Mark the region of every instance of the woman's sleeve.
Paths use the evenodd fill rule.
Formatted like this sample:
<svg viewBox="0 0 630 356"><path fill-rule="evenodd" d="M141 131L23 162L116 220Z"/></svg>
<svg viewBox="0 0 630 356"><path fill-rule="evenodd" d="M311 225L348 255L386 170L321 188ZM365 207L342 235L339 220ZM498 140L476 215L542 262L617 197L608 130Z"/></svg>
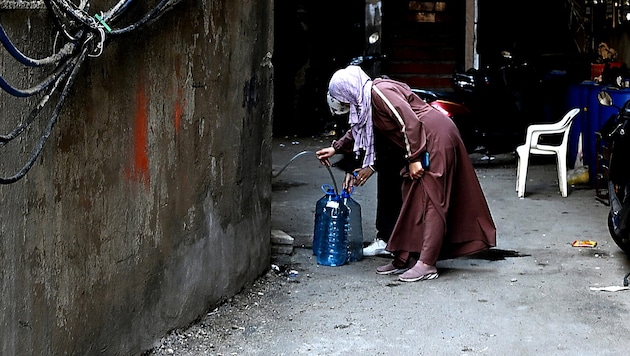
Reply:
<svg viewBox="0 0 630 356"><path fill-rule="evenodd" d="M339 140L333 141L332 146L335 150L335 152L343 154L343 158L336 162L335 166L343 170L347 173L352 173L356 168L360 168L361 163L353 152L354 143L354 139L351 130L348 130L345 135L340 138Z"/></svg>
<svg viewBox="0 0 630 356"><path fill-rule="evenodd" d="M380 89L386 97L392 104L399 115L400 119L392 112L383 100L379 98L382 103L387 109L388 114L392 119L396 121L401 131L404 145L407 155L408 162L415 162L420 160L421 154L427 150L426 143L427 145L426 135L422 123L408 102L407 99L401 92L388 87Z"/></svg>
<svg viewBox="0 0 630 356"><path fill-rule="evenodd" d="M349 153L353 152L354 142L354 138L350 129L339 140L333 141L332 146L335 150L336 152L345 153Z"/></svg>

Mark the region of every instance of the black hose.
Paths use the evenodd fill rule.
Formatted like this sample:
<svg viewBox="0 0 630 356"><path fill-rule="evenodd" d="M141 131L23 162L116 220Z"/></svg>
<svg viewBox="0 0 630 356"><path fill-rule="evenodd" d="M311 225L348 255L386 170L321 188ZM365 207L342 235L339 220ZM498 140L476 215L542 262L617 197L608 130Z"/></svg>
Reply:
<svg viewBox="0 0 630 356"><path fill-rule="evenodd" d="M17 137L30 125L45 106L46 104L58 87L59 85L72 69L77 60L76 58L73 58L71 62L66 67L63 73L59 76L54 84L50 89L46 95L44 95L36 107L30 112L29 117L15 128L9 134L5 135L0 135L0 148L10 141Z"/></svg>
<svg viewBox="0 0 630 356"><path fill-rule="evenodd" d="M22 89L16 88L11 85L0 75L0 88L1 88L8 93L16 97L26 97L31 96L37 94L41 92L47 88L52 84L57 81L58 77L64 72L68 65L67 61L61 65L51 74L40 83L30 88Z"/></svg>
<svg viewBox="0 0 630 356"><path fill-rule="evenodd" d="M0 41L10 54L21 63L28 66L42 66L52 64L57 64L56 70L38 84L28 89L18 89L9 84L4 78L0 76L0 87L12 95L18 97L31 96L48 90L35 108L31 110L27 118L6 135L0 135L0 148L16 138L28 128L41 112L59 86L64 83L61 93L42 135L39 139L27 162L17 173L12 176L0 179L0 184L9 184L18 181L28 172L40 154L56 123L62 107L79 70L87 57L97 57L102 53L106 40L106 34L119 35L127 33L159 18L181 0L162 0L140 20L129 26L112 31L109 22L113 22L128 9L135 0L120 0L109 11L101 12L101 17L89 15L86 10L90 5L86 2L77 5L67 0L43 0L49 12L58 31L64 35L68 41L57 53L43 59L35 59L25 56L12 42L0 23ZM81 47L77 52L79 42Z"/></svg>
<svg viewBox="0 0 630 356"><path fill-rule="evenodd" d="M90 16L84 11L72 3L69 3L64 0L53 0L53 3L61 7L61 10L70 15L77 21L90 28L91 29L95 29L99 27L98 22L96 19Z"/></svg>
<svg viewBox="0 0 630 356"><path fill-rule="evenodd" d="M339 195L339 191L334 176L330 167L330 166L327 165L326 167L331 177L335 191L335 194Z"/></svg>
<svg viewBox="0 0 630 356"><path fill-rule="evenodd" d="M21 63L28 66L36 67L55 64L68 57L71 55L75 48L75 43L68 43L61 48L57 53L42 59L34 59L26 56L14 45L8 36L1 23L0 24L0 41L10 54Z"/></svg>
<svg viewBox="0 0 630 356"><path fill-rule="evenodd" d="M276 174L272 174L272 178L275 178L279 176L284 170L286 168L297 158L305 154L310 153L316 153L313 151L302 151L291 158ZM339 192L336 181L333 174L331 169L330 166L326 165L326 167L330 175L335 190L335 194L339 195Z"/></svg>
<svg viewBox="0 0 630 356"><path fill-rule="evenodd" d="M315 153L312 151L302 151L291 158L275 175L273 174L272 173L272 178L275 178L279 176L294 160L303 155L309 153Z"/></svg>
<svg viewBox="0 0 630 356"><path fill-rule="evenodd" d="M60 97L47 126L43 134L40 138L28 161L15 175L5 178L0 178L0 184L11 184L21 179L30 169L41 152L56 123L63 104L78 72L88 53L88 49L86 46L80 54L66 83Z"/></svg>
<svg viewBox="0 0 630 356"><path fill-rule="evenodd" d="M66 19L61 10L57 7L58 6L51 1L53 0L43 0L48 10L52 15L53 22L58 31L64 34L66 38L72 42L76 42L80 39L78 37L70 35L66 28L65 24L61 22L61 18Z"/></svg>
<svg viewBox="0 0 630 356"><path fill-rule="evenodd" d="M130 5L135 1L133 0L121 0L113 7L109 10L107 12L103 13L103 19L106 21L115 21L128 7Z"/></svg>
<svg viewBox="0 0 630 356"><path fill-rule="evenodd" d="M179 0L163 0L149 12L141 19L135 23L124 28L113 30L109 34L114 36L123 34L128 33L135 29L148 23L149 21L158 19L172 6L179 2Z"/></svg>

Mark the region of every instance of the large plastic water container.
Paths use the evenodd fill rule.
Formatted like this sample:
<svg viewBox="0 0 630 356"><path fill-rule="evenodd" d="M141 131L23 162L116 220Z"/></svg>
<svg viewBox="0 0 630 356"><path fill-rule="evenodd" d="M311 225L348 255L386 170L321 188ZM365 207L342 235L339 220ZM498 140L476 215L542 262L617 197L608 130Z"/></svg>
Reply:
<svg viewBox="0 0 630 356"><path fill-rule="evenodd" d="M326 214L326 205L329 201L334 200L337 194L332 186L325 184L321 187L325 194L316 202L315 210L314 231L312 248L314 256L318 256L322 247L321 241L326 232L324 215Z"/></svg>
<svg viewBox="0 0 630 356"><path fill-rule="evenodd" d="M321 241L319 242L321 246L318 251L317 260L318 264L326 266L340 266L346 263L347 259L347 235L345 226L348 216L348 210L338 194L333 199L327 202L325 206L324 213L321 218L322 220Z"/></svg>
<svg viewBox="0 0 630 356"><path fill-rule="evenodd" d="M344 189L341 194L342 201L348 210L348 216L345 225L347 240L347 262L352 262L359 261L363 256L363 235L362 226L361 207L359 203L351 197L352 192Z"/></svg>

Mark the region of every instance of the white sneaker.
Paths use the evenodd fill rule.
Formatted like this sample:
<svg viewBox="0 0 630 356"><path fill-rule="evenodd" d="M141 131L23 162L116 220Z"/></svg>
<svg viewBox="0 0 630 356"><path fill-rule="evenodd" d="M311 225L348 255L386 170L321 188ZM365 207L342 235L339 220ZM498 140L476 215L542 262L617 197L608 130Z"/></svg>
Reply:
<svg viewBox="0 0 630 356"><path fill-rule="evenodd" d="M391 256L391 253L385 250L387 243L384 241L379 239L375 239L371 244L363 249L363 255L366 256L373 256L380 255Z"/></svg>

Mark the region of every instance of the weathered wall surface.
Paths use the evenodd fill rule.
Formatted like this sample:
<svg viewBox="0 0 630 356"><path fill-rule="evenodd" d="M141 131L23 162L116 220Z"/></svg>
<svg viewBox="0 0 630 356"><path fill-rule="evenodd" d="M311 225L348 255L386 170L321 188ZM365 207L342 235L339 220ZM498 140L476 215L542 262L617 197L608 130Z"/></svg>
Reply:
<svg viewBox="0 0 630 356"><path fill-rule="evenodd" d="M23 180L0 187L0 355L140 354L169 330L187 324L258 277L269 267L272 77L269 57L272 50L272 1L183 0L157 22L108 42L101 57L89 58L82 67L41 156ZM20 49L34 57L49 54L55 37L47 11L10 10L0 13L0 22ZM55 98L22 136L0 149L0 177L13 175L25 162L49 118ZM9 132L36 105L36 101L15 98L0 92L1 134ZM0 61L3 79L26 88L42 76L42 70L23 67L2 50ZM91 1L95 13L119 1Z"/></svg>

